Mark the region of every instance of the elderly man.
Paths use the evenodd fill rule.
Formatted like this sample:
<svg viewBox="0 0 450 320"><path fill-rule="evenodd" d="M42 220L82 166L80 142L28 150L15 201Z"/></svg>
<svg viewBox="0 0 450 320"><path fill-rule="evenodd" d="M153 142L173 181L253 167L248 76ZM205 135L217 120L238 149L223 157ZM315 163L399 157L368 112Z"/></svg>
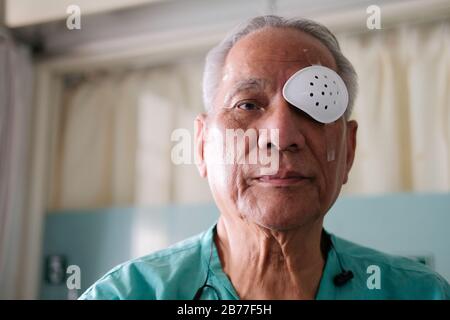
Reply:
<svg viewBox="0 0 450 320"><path fill-rule="evenodd" d="M415 299L450 299L450 287L444 279L421 264L402 258L390 256L346 241L326 232L323 228L323 218L335 201L348 178L355 154L357 123L349 119L356 92L356 74L350 62L342 55L337 41L330 31L317 23L306 20L287 20L274 16L256 17L230 35L208 54L204 74L204 98L207 112L196 118L196 149L200 174L207 178L214 198L221 214L217 224L204 233L163 250L118 266L97 282L83 294L82 299ZM261 164L222 160L229 152L217 153L217 144L223 145L225 140L212 138L211 132L226 134L231 129L275 131L275 135L257 135L256 145L247 142L240 154L248 155L253 149L264 149L271 155L276 154L277 166L275 172L263 173Z"/></svg>

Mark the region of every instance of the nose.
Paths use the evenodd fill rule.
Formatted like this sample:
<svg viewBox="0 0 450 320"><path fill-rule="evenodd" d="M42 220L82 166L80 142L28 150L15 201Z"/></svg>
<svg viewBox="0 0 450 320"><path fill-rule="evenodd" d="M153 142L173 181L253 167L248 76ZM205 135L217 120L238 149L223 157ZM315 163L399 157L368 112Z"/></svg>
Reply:
<svg viewBox="0 0 450 320"><path fill-rule="evenodd" d="M300 123L298 120L299 115L295 111L293 106L291 105L281 96L277 98L264 119L263 127L270 130L274 129L278 129L278 141L275 140L272 135L268 135L268 141L260 141L260 148L265 144L267 148L274 146L280 151L285 151L296 152L303 148L305 144L305 138L300 127Z"/></svg>

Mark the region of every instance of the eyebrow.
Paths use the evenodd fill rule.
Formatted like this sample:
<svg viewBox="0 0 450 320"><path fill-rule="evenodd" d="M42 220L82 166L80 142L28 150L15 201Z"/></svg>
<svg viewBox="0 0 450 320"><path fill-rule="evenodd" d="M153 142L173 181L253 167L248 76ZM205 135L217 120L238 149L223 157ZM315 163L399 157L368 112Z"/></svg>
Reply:
<svg viewBox="0 0 450 320"><path fill-rule="evenodd" d="M269 81L267 79L255 78L249 78L247 79L241 80L239 81L234 85L226 96L224 100L226 106L229 104L231 99L237 94L244 91L253 90L258 90L263 91Z"/></svg>

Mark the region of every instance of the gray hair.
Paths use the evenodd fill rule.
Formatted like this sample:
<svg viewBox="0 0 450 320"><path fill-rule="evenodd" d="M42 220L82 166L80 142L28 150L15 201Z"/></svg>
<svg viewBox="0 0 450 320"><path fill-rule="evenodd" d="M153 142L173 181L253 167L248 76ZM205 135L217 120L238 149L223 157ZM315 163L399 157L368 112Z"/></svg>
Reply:
<svg viewBox="0 0 450 320"><path fill-rule="evenodd" d="M338 73L346 85L349 96L349 101L345 116L347 120L350 118L357 92L357 75L352 64L342 53L338 41L332 32L324 26L311 20L305 19L296 19L288 20L278 16L269 15L254 18L244 24L239 26L229 34L216 46L207 53L203 76L203 99L206 110L208 111L212 109L213 101L221 80L222 70L227 56L232 47L243 37L258 30L268 27L279 28L293 28L308 34L316 38L320 41L328 48L335 60Z"/></svg>

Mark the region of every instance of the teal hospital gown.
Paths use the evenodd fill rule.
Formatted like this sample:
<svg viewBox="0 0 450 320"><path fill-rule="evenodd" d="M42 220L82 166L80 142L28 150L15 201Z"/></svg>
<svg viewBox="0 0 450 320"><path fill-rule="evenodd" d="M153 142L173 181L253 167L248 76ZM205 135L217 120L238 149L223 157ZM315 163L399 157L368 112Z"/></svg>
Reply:
<svg viewBox="0 0 450 320"><path fill-rule="evenodd" d="M193 299L196 295L200 299L221 299L232 300L240 299L229 278L223 271L217 250L213 240L216 229L215 225L203 233L183 241L168 248L137 259L126 262L114 268L95 283L82 295L79 299ZM317 293L316 299L444 299L450 299L450 286L445 279L424 265L409 259L389 255L352 243L329 233L332 245L329 250ZM334 278L345 270L351 270L354 276L340 285L335 285Z"/></svg>

